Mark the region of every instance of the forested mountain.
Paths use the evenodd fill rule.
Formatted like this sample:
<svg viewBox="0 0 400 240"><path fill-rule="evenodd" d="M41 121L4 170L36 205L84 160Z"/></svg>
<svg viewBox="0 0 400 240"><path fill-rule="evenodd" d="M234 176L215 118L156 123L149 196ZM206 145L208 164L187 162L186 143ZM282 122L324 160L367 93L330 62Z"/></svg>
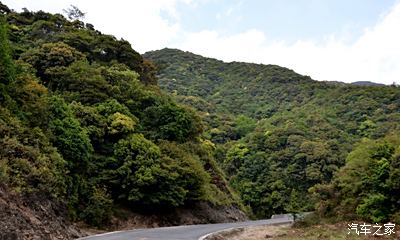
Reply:
<svg viewBox="0 0 400 240"><path fill-rule="evenodd" d="M96 226L108 224L119 208L155 214L172 212L180 207L188 207L196 218L196 209L202 217L192 222L228 221L227 217L217 217L235 209L239 213L231 219L243 219L244 215L239 211L239 201L234 197L213 157L213 144L202 136L204 124L194 110L177 102L158 88L153 65L142 58L127 42L99 32L91 24L80 21L78 16L69 21L63 15L25 10L19 14L0 4L0 158L0 196L4 201L7 192L21 196L38 196L57 203L62 208L67 207L69 219L73 221L83 221ZM12 222L26 222L35 225L25 213L15 213L15 208L6 205L0 228L48 238L52 236L40 235L43 226L34 230L28 229ZM201 211L198 203L223 210L212 215ZM166 220L164 224L180 224L179 218L170 223ZM35 206L34 197L28 206ZM16 220L17 215L24 220Z"/></svg>
<svg viewBox="0 0 400 240"><path fill-rule="evenodd" d="M199 110L204 121L208 123L205 136L216 145L215 155L233 187L240 193L242 201L251 208L257 217L268 217L275 213L315 210L316 203L321 213L347 217L357 217L375 221L394 220L399 221L398 215L400 207L397 199L400 180L397 169L400 159L399 155L400 87L372 85L362 86L341 83L319 82L288 69L279 66L234 62L228 63L173 49L164 49L146 53L144 57L154 62L158 68L159 86L174 95L178 101L190 105Z"/></svg>
<svg viewBox="0 0 400 240"><path fill-rule="evenodd" d="M316 210L323 215L371 221L400 221L400 204L397 197L400 193L400 87L369 84L357 85L317 81L280 66L234 62L228 63L173 49L165 49L140 55L124 40L99 32L92 24L81 21L84 14L76 8L69 9L66 16L26 10L19 13L0 3L0 213L0 229L8 229L11 235L0 235L16 239L15 231L27 238L34 236L44 239L68 239L79 235L67 222L82 222L94 226L110 226L118 219L129 221L129 214L157 217L159 225L224 221L245 219L244 209L249 216L263 218L278 213Z"/></svg>

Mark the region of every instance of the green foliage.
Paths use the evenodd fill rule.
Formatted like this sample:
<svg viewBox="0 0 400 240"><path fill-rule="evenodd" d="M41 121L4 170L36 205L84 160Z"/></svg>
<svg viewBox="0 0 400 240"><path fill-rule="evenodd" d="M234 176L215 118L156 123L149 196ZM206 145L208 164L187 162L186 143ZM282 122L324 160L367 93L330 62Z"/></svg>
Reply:
<svg viewBox="0 0 400 240"><path fill-rule="evenodd" d="M369 220L376 223L380 222L387 221L388 210L386 206L384 206L388 203L386 198L383 194L377 193L379 194L372 194L362 199L362 202L358 205L356 209L356 213L361 217Z"/></svg>
<svg viewBox="0 0 400 240"><path fill-rule="evenodd" d="M195 159L195 155L189 154L191 153L185 149L188 147L172 142L162 141L160 145L161 152L165 156L162 160L162 166L169 171L168 176L169 183L162 187L167 189L171 186L175 185L180 188L185 192L185 201L192 200L198 200L204 198L205 194L204 190L205 186L209 183L210 179L208 174L203 167L202 163Z"/></svg>
<svg viewBox="0 0 400 240"><path fill-rule="evenodd" d="M41 155L38 149L29 146L25 146L16 139L14 138L4 138L1 142L2 146L3 146L1 155L3 168L3 177L7 177L10 185L20 190L30 191L35 188L48 191L52 193L57 193L57 181L55 174L57 174L56 167L62 167L63 162L58 156L53 155L51 160L48 156Z"/></svg>
<svg viewBox="0 0 400 240"><path fill-rule="evenodd" d="M8 38L7 35L8 28L3 15L0 15L0 47L2 50L0 53L0 83L4 84L9 82L10 81L14 78L15 72L14 66L12 62L11 55L11 51Z"/></svg>
<svg viewBox="0 0 400 240"><path fill-rule="evenodd" d="M86 61L75 61L67 67L56 67L46 70L46 74L50 75L49 84L49 88L55 91L63 92L63 94L68 101L78 101L87 104L92 104L105 101L109 98L111 87L103 77L100 70L95 66L91 65Z"/></svg>
<svg viewBox="0 0 400 240"><path fill-rule="evenodd" d="M88 23L85 24L79 20L69 21L60 14L50 14L42 11L36 12L26 11L22 13L18 13L11 11L7 15L7 19L12 28L11 38L15 43L14 47L18 50L16 55L25 55L26 50L30 48L36 48L43 43L53 43L62 42L84 54L89 62L97 62L106 65L113 61L124 64L129 67L129 69L139 73L141 82L151 85L157 84L154 74L156 68L149 62L144 60L139 53L132 49L131 45L126 41L122 39L118 40L113 36L103 34L96 30L92 24ZM68 13L72 13L71 17L80 18L82 15L79 9L72 8Z"/></svg>
<svg viewBox="0 0 400 240"><path fill-rule="evenodd" d="M395 87L377 86L358 86L341 83L318 82L280 66L233 62L227 63L174 49L165 49L146 53L145 57L154 61L159 69L158 75L160 87L173 94L178 101L190 105L200 111L202 119L206 123L204 136L217 145L215 154L221 167L224 169L230 183L239 193L244 204L251 207L257 217L267 217L276 213L314 210L315 200L308 190L313 187L322 188L325 195L334 194L335 188L326 185L333 179L339 168L345 164L347 155L353 150L353 145L364 137L376 139L399 130L400 89ZM383 158L373 164L376 171L359 175L361 179L370 179L368 184L377 188L387 188L382 180L398 173L390 173L390 160ZM325 199L318 208L327 210L335 208L337 202ZM343 180L349 188L351 180L359 184L367 184L351 174ZM350 200L343 204L343 208L352 208L351 213L355 214L356 204ZM371 167L360 160L353 163L363 171ZM366 198L363 206L373 206ZM398 211L394 208L389 212L393 213ZM353 189L344 189L352 193ZM348 158L353 158L351 153Z"/></svg>
<svg viewBox="0 0 400 240"><path fill-rule="evenodd" d="M0 141L2 148L0 151L0 173L3 183L7 184L18 191L26 192L37 191L42 191L53 196L60 196L64 194L65 190L65 183L63 179L65 172L65 162L55 149L51 146L47 137L40 128L34 128L29 131L16 119L9 115L7 116L5 112L1 112L0 130L2 130ZM3 127L2 124L8 124Z"/></svg>
<svg viewBox="0 0 400 240"><path fill-rule="evenodd" d="M75 49L64 43L58 42L60 43L46 43L39 47L30 50L24 53L21 57L21 59L30 64L37 70L37 76L41 78L47 85L48 82L49 76L47 76L47 72L53 72L55 67L56 69L60 68L67 67L76 61L81 61L86 58L84 55Z"/></svg>
<svg viewBox="0 0 400 240"><path fill-rule="evenodd" d="M36 78L27 72L21 72L16 76L15 80L8 85L8 94L13 98L15 103L19 107L21 116L29 122L31 126L42 126L46 125L48 121L47 108L48 103L46 98L48 94L47 88L40 84Z"/></svg>
<svg viewBox="0 0 400 240"><path fill-rule="evenodd" d="M108 120L110 124L109 125L108 130L112 135L119 134L128 134L133 132L134 130L135 125L137 124L137 119L136 121L128 116L125 115L118 112L110 116Z"/></svg>
<svg viewBox="0 0 400 240"><path fill-rule="evenodd" d="M195 114L195 113L188 109L178 105L172 102L168 102L157 105L151 106L145 109L143 123L149 127L147 129L150 133L152 139L161 139L173 141L183 142L191 138L195 137L201 133L202 129L201 123L199 118Z"/></svg>
<svg viewBox="0 0 400 240"><path fill-rule="evenodd" d="M119 190L117 190L119 197L127 200L138 201L145 197L141 192L143 190L156 183L156 175L159 168L158 160L161 154L159 148L152 142L144 138L144 136L140 134L132 134L126 139L121 139L114 148L115 150L115 155L118 162L118 168L112 173L111 178L116 179L115 183Z"/></svg>
<svg viewBox="0 0 400 240"><path fill-rule="evenodd" d="M338 172L336 176L329 185L315 187L313 191L316 195L319 201L319 212L326 215L333 215L339 213L344 218L352 218L356 217L373 222L398 221L396 217L400 206L397 197L393 197L399 192L398 183L398 179L391 178L391 176L397 175L398 169L392 166L398 164L397 156L400 142L397 134L383 139L375 140L363 139L348 156L346 163Z"/></svg>
<svg viewBox="0 0 400 240"><path fill-rule="evenodd" d="M111 198L105 189L93 187L90 191L90 196L88 200L88 207L84 209L81 214L81 218L85 219L87 223L88 223L94 226L102 226L108 224L111 219L113 206L113 202Z"/></svg>
<svg viewBox="0 0 400 240"><path fill-rule="evenodd" d="M244 115L240 115L236 118L235 125L235 132L238 136L238 138L241 138L246 136L246 135L254 130L256 126L256 122L255 120Z"/></svg>
<svg viewBox="0 0 400 240"><path fill-rule="evenodd" d="M236 144L231 147L228 151L226 155L225 162L224 162L226 174L232 175L236 174L236 173L241 166L244 160L245 156L249 154L249 149L243 144Z"/></svg>
<svg viewBox="0 0 400 240"><path fill-rule="evenodd" d="M0 55L0 102L4 102L7 100L9 100L6 93L6 88L5 90L6 85L14 79L15 75L15 70L11 57L11 52L8 39L7 32L8 28L3 15L1 13L0 18L0 50L1 48Z"/></svg>
<svg viewBox="0 0 400 240"><path fill-rule="evenodd" d="M92 151L92 146L86 132L81 127L78 121L74 117L70 108L64 101L62 98L55 96L50 99L49 107L51 116L50 117L51 120L49 124L49 128L53 134L52 139L53 144L67 161L69 169L73 173L85 171Z"/></svg>
<svg viewBox="0 0 400 240"><path fill-rule="evenodd" d="M159 147L139 134L132 134L125 139L121 139L115 146L116 168L108 173L108 178L112 186L114 194L117 194L119 199L141 205L149 206L168 207L175 207L183 205L186 201L198 199L204 195L203 189L207 181L207 176L201 164L194 159L190 154L181 149L175 144L171 142L162 142Z"/></svg>

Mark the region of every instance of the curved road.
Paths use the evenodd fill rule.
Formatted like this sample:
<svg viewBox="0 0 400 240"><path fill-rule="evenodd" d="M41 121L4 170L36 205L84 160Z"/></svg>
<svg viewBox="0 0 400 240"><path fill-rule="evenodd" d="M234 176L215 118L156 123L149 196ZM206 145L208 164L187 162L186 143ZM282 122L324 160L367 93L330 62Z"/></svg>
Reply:
<svg viewBox="0 0 400 240"><path fill-rule="evenodd" d="M221 231L226 229L253 226L268 225L279 224L292 223L292 218L288 215L282 215L278 217L266 220L253 221L233 223L210 224L196 225L190 225L173 227L169 227L146 229L140 229L128 231L113 232L109 233L80 238L81 240L85 239L96 240L197 240L203 236L211 233Z"/></svg>

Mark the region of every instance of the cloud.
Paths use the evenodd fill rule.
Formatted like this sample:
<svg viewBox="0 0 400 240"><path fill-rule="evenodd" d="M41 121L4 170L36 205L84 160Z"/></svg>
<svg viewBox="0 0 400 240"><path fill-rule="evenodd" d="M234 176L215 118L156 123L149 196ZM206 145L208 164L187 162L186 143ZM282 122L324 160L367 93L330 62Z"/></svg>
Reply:
<svg viewBox="0 0 400 240"><path fill-rule="evenodd" d="M249 30L228 36L224 36L215 31L204 31L192 33L188 32L174 47L227 61L243 61L268 64L276 64L291 68L300 73L308 75L317 80L331 80L347 82L360 81L371 81L389 84L395 82L400 83L400 3L398 3L373 27L364 30L363 34L353 42L349 43L338 36L328 36L322 43L310 40L300 40L291 45L281 41L269 42L266 33L256 29Z"/></svg>
<svg viewBox="0 0 400 240"><path fill-rule="evenodd" d="M179 1L171 0L161 0L143 1L139 4L135 1L126 1L114 0L112 5L109 1L100 1L96 2L96 10L87 12L87 21L91 22L103 32L112 34L130 41L136 51L143 52L152 49L160 48L160 46L168 46L168 43L174 39L178 34L180 27L176 20L173 22L162 17L162 15L166 13L174 19L180 18L175 10L175 4Z"/></svg>
<svg viewBox="0 0 400 240"><path fill-rule="evenodd" d="M265 37L263 33L254 29L252 29L245 32L234 35L226 36L227 37L222 36L216 31L205 30L197 33L188 33L175 47L190 50L194 52L204 54L202 55L213 57L227 61L233 61L239 59L243 61L252 61L257 58L258 48L265 42Z"/></svg>

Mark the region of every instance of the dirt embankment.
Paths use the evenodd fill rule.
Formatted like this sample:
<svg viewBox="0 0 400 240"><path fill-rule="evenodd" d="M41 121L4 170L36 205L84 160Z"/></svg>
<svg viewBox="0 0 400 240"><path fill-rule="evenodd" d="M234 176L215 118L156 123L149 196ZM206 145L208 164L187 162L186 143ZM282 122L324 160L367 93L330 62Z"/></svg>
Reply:
<svg viewBox="0 0 400 240"><path fill-rule="evenodd" d="M151 214L148 214L133 212L127 209L120 209L116 212L117 217L113 219L111 224L107 227L105 231L125 230L137 228L147 228L171 226L196 224L217 223L241 221L247 220L247 216L242 212L238 206L213 206L212 204L205 202L196 202L183 207L178 208L171 211L161 212L155 212ZM87 228L84 228L87 234L99 233L99 231Z"/></svg>
<svg viewBox="0 0 400 240"><path fill-rule="evenodd" d="M83 235L77 228L67 221L67 213L65 207L49 200L46 196L40 196L36 194L21 195L21 194L12 193L4 186L0 185L0 240L20 240L24 239L35 240L54 240L73 239Z"/></svg>
<svg viewBox="0 0 400 240"><path fill-rule="evenodd" d="M117 230L124 230L129 229L180 225L189 224L211 223L241 221L246 219L246 215L236 206L214 206L209 203L203 202L199 202L193 203L185 207L179 208L169 212L148 214L138 213L134 213L129 210L116 210L118 217L114 218L111 224L103 230L92 229L82 226L78 227L67 220L67 212L65 205L49 200L48 196L36 194L23 194L13 193L4 186L0 184L0 240L55 240L74 239L95 233Z"/></svg>

